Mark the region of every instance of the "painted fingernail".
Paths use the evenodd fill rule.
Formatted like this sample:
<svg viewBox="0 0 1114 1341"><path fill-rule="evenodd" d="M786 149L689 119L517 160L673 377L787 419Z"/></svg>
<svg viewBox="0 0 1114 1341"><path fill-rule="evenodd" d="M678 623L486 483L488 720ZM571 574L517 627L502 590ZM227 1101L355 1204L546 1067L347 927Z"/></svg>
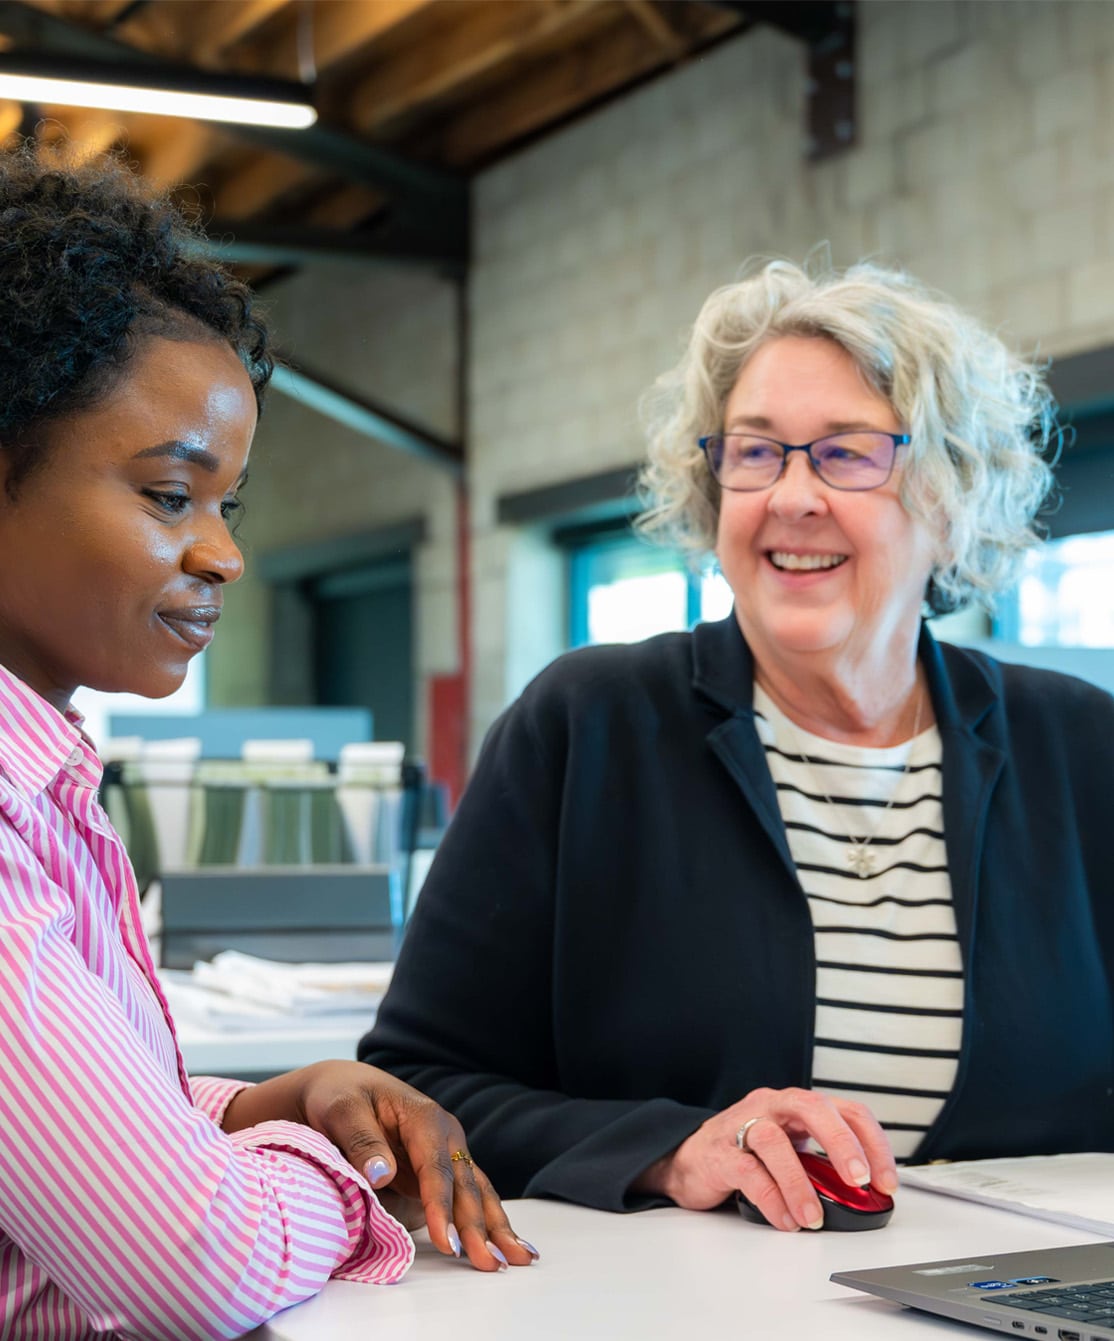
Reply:
<svg viewBox="0 0 1114 1341"><path fill-rule="evenodd" d="M520 1237L516 1237L516 1242L528 1251L535 1260L540 1259L540 1251L529 1242Z"/></svg>
<svg viewBox="0 0 1114 1341"><path fill-rule="evenodd" d="M447 1236L450 1247L455 1257L459 1258L461 1256L462 1246L459 1234L454 1224L450 1223L447 1230Z"/></svg>
<svg viewBox="0 0 1114 1341"><path fill-rule="evenodd" d="M499 1270L506 1270L509 1264L505 1256L495 1244L490 1241L486 1241L485 1245L491 1255L500 1263Z"/></svg>
<svg viewBox="0 0 1114 1341"><path fill-rule="evenodd" d="M817 1230L823 1227L823 1218L821 1208L817 1201L809 1201L800 1205L799 1221L811 1230Z"/></svg>
<svg viewBox="0 0 1114 1341"><path fill-rule="evenodd" d="M790 1215L786 1215L782 1223L782 1227L787 1231L792 1232L799 1232L800 1226L796 1220Z"/></svg>
<svg viewBox="0 0 1114 1341"><path fill-rule="evenodd" d="M364 1175L369 1183L374 1187L379 1186L390 1174L390 1165L381 1157L376 1157L368 1162L364 1170Z"/></svg>
<svg viewBox="0 0 1114 1341"><path fill-rule="evenodd" d="M853 1159L849 1165L849 1171L853 1182L859 1186L863 1186L870 1181L870 1174L869 1169L864 1162L858 1159Z"/></svg>

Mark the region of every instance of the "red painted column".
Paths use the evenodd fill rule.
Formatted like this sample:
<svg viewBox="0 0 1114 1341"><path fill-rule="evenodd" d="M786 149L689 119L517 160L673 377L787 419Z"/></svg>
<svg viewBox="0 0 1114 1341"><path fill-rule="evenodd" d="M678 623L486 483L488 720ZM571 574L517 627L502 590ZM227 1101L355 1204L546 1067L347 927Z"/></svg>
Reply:
<svg viewBox="0 0 1114 1341"><path fill-rule="evenodd" d="M430 736L429 778L448 784L451 806L455 807L466 782L468 767L468 731L472 658L470 540L468 495L466 486L462 482L457 488L457 575L458 669L455 673L432 676L430 680L429 724Z"/></svg>

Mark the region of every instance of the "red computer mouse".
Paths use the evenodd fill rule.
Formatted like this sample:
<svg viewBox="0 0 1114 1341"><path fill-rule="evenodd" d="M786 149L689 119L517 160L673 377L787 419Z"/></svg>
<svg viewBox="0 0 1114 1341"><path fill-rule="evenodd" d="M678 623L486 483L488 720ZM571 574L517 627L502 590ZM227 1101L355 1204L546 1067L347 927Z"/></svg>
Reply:
<svg viewBox="0 0 1114 1341"><path fill-rule="evenodd" d="M844 1231L870 1230L884 1226L892 1216L894 1205L893 1198L869 1186L859 1187L845 1183L825 1156L809 1152L798 1152L798 1157L816 1193L822 1209L824 1229ZM763 1224L768 1223L760 1211L739 1192L736 1196L737 1209L744 1217Z"/></svg>

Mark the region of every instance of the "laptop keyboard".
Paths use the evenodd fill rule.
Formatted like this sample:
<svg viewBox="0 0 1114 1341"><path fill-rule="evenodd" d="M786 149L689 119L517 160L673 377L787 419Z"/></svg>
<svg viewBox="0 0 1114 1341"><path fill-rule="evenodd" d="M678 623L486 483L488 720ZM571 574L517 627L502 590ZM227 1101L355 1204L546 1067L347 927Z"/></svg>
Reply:
<svg viewBox="0 0 1114 1341"><path fill-rule="evenodd" d="M1008 1297L997 1296L985 1301L1036 1314L1048 1314L1056 1317L1104 1327L1114 1327L1114 1280L1074 1286L1057 1285L1053 1288L1031 1291Z"/></svg>

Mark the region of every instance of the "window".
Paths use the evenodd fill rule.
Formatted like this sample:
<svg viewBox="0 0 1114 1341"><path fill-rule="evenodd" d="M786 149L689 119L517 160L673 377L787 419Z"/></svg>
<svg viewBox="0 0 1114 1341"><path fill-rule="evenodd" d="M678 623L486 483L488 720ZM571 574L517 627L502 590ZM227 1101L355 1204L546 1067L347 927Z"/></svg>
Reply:
<svg viewBox="0 0 1114 1341"><path fill-rule="evenodd" d="M997 636L1027 646L1048 646L1102 648L1114 647L1114 532L1069 536L1051 541L1028 554L1015 592L1001 602L996 627Z"/></svg>
<svg viewBox="0 0 1114 1341"><path fill-rule="evenodd" d="M677 551L654 546L632 535L627 526L613 534L590 536L569 545L569 629L571 646L637 641L661 632L687 629L700 620L721 618L729 612L733 601L729 586L710 561L694 572L685 556Z"/></svg>

